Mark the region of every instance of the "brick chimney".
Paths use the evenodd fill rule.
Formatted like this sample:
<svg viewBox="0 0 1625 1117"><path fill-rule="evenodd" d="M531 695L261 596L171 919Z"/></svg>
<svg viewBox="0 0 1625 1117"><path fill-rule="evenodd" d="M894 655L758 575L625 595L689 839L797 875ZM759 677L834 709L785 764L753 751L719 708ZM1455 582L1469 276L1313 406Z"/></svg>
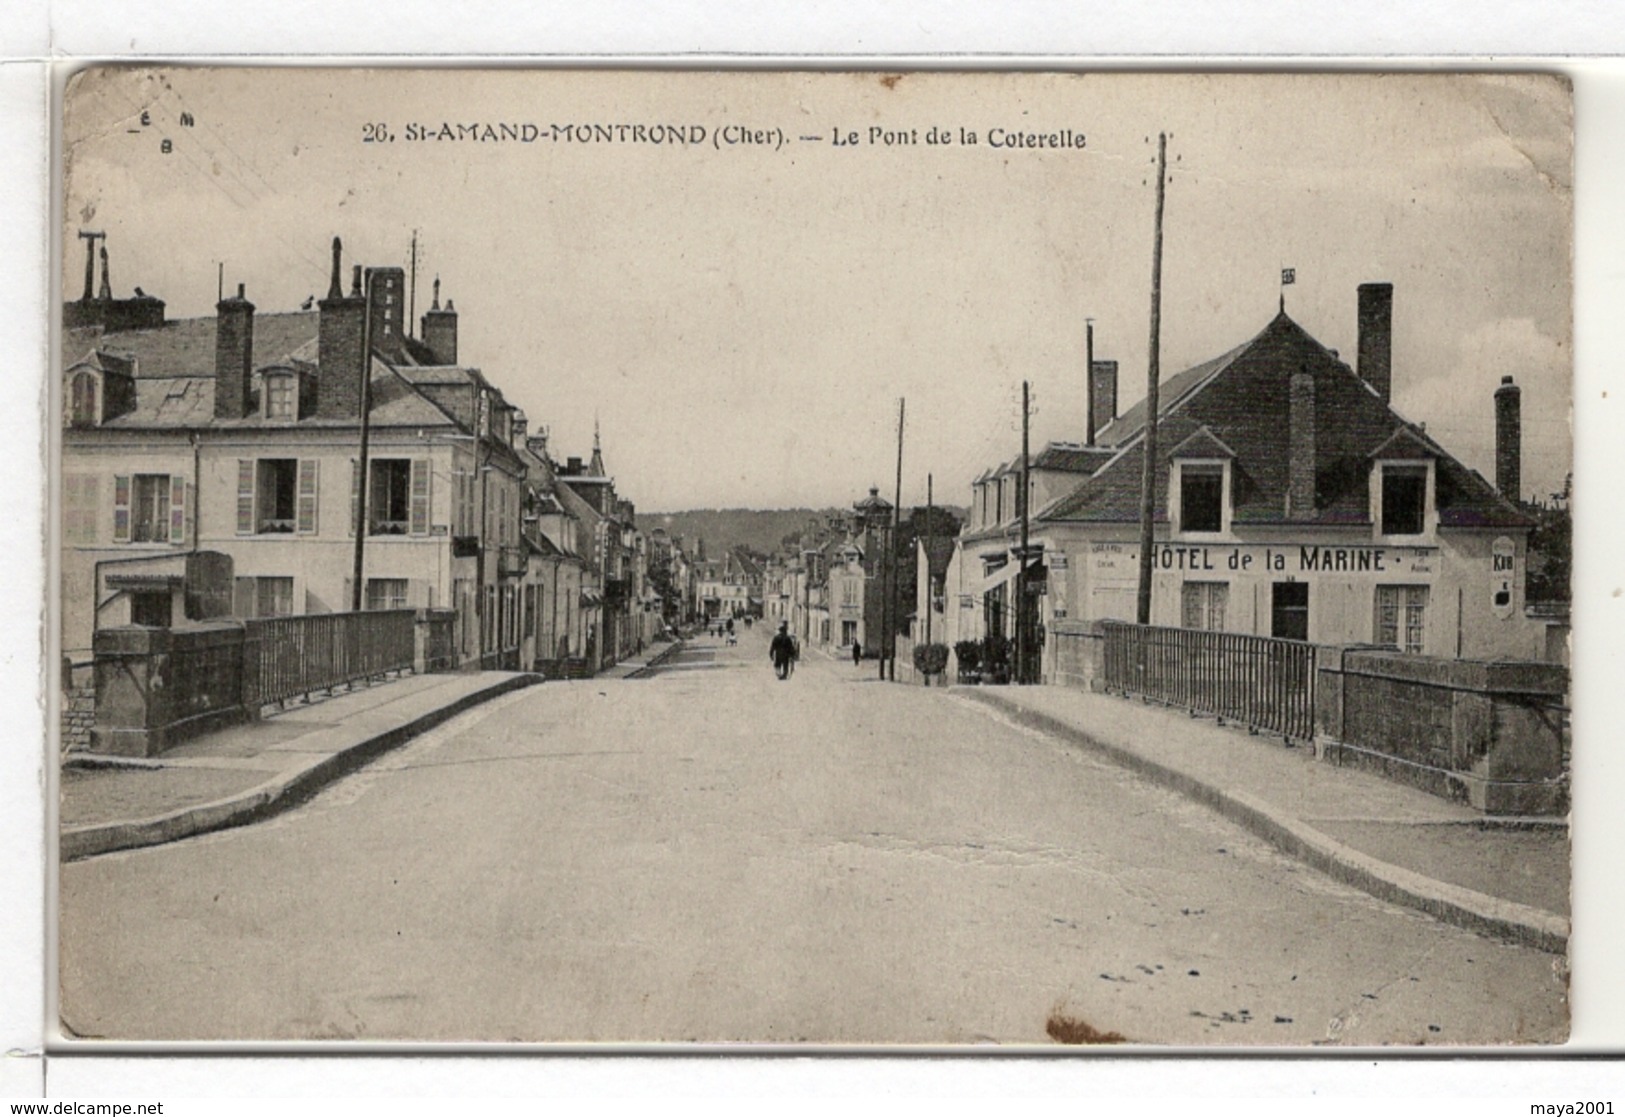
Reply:
<svg viewBox="0 0 1625 1117"><path fill-rule="evenodd" d="M341 242L336 236L332 244L332 271L328 296L319 302L318 351L318 392L317 413L320 417L335 419L359 419L363 377L367 364L362 353L365 312L365 301L361 290L359 265L355 267L352 290L346 297L341 286Z"/></svg>
<svg viewBox="0 0 1625 1117"><path fill-rule="evenodd" d="M406 275L404 269L397 267L371 268L372 302L372 340L375 348L387 352L397 352L403 349L403 338L405 334L406 292Z"/></svg>
<svg viewBox="0 0 1625 1117"><path fill-rule="evenodd" d="M1506 499L1516 502L1521 499L1521 390L1510 375L1505 375L1494 394L1496 435L1495 463L1497 488Z"/></svg>
<svg viewBox="0 0 1625 1117"><path fill-rule="evenodd" d="M1291 377L1289 386L1288 481L1286 516L1288 520L1302 522L1313 518L1315 510L1316 434L1315 380L1307 370L1300 370Z"/></svg>
<svg viewBox="0 0 1625 1117"><path fill-rule="evenodd" d="M1117 416L1117 405L1118 362L1113 360L1095 360L1092 366L1092 373L1094 384L1094 425L1096 432L1103 428Z"/></svg>
<svg viewBox="0 0 1625 1117"><path fill-rule="evenodd" d="M1389 283L1366 283L1358 286L1358 316L1357 375L1375 389L1385 405L1391 397L1391 353L1393 285Z"/></svg>
<svg viewBox="0 0 1625 1117"><path fill-rule="evenodd" d="M431 351L436 362L443 365L457 365L457 338L458 326L457 313L449 298L443 310L440 304L440 282L437 276L433 284L433 302L431 308L421 318L421 338Z"/></svg>
<svg viewBox="0 0 1625 1117"><path fill-rule="evenodd" d="M244 286L239 284L235 297L226 298L217 304L217 328L215 366L215 417L219 419L242 419L249 414L252 376L254 305L246 299Z"/></svg>

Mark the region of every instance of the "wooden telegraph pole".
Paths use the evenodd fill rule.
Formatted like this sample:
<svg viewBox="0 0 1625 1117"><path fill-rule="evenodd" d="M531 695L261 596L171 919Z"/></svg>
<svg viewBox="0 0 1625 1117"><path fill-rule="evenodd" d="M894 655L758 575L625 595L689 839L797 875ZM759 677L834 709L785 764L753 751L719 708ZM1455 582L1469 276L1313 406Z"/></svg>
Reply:
<svg viewBox="0 0 1625 1117"><path fill-rule="evenodd" d="M363 611L364 550L368 524L368 470L371 396L370 380L372 329L372 269L368 268L363 271L364 316L362 326L362 341L360 427L357 486L358 492L355 529L351 607L354 612Z"/></svg>
<svg viewBox="0 0 1625 1117"><path fill-rule="evenodd" d="M1137 624L1150 624L1154 537L1154 509L1159 397L1160 296L1166 169L1166 133L1160 133L1158 147L1147 392L1140 518L1141 522L1137 608Z"/></svg>
<svg viewBox="0 0 1625 1117"><path fill-rule="evenodd" d="M1014 614L1016 632L1015 651L1015 681L1018 685L1027 682L1030 656L1027 581L1027 569L1030 527L1029 474L1030 382L1024 381L1022 387L1022 432L1020 489L1018 495L1018 507L1020 515L1020 544L1018 574L1016 581L1016 600Z"/></svg>
<svg viewBox="0 0 1625 1117"><path fill-rule="evenodd" d="M897 543L900 533L901 482L903 456L904 421L906 400L899 398L898 445L892 525L889 554L893 572L892 583L892 597L895 598L900 587L900 573L897 568ZM889 678L895 682L896 632L900 626L901 614L900 603L894 600L892 604L892 620L887 632L889 671Z"/></svg>
<svg viewBox="0 0 1625 1117"><path fill-rule="evenodd" d="M925 552L927 582L925 600L925 644L930 645L932 641L933 600L931 576L931 556L934 527L934 499L932 474L928 473L927 516L924 548Z"/></svg>
<svg viewBox="0 0 1625 1117"><path fill-rule="evenodd" d="M1086 446L1093 447L1096 443L1096 424L1095 379L1093 372L1094 356L1093 319L1086 319Z"/></svg>

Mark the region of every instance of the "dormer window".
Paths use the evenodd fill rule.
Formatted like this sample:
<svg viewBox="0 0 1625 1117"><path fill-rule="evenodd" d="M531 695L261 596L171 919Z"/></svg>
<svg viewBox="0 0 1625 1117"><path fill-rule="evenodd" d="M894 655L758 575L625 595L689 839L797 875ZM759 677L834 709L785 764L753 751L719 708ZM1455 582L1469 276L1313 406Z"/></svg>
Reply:
<svg viewBox="0 0 1625 1117"><path fill-rule="evenodd" d="M1223 534L1230 530L1232 499L1232 464L1235 453L1207 427L1201 427L1172 451L1168 497L1172 530L1178 534Z"/></svg>
<svg viewBox="0 0 1625 1117"><path fill-rule="evenodd" d="M1176 515L1174 531L1181 534L1202 533L1218 534L1229 530L1229 466L1225 461L1181 461L1175 463L1172 473L1172 488L1170 504Z"/></svg>
<svg viewBox="0 0 1625 1117"><path fill-rule="evenodd" d="M95 426L98 421L98 383L94 374L87 371L78 373L70 382L69 412L71 425L75 427L86 427Z"/></svg>
<svg viewBox="0 0 1625 1117"><path fill-rule="evenodd" d="M1426 532L1430 468L1426 463L1406 464L1383 463L1380 468L1380 498L1379 521L1380 533L1385 536L1422 535Z"/></svg>
<svg viewBox="0 0 1625 1117"><path fill-rule="evenodd" d="M297 387L294 376L288 374L266 375L264 381L265 402L263 415L266 419L277 420L292 420L296 418Z"/></svg>
<svg viewBox="0 0 1625 1117"><path fill-rule="evenodd" d="M1184 532L1218 532L1222 529L1223 511L1223 466L1183 465L1181 472L1180 525Z"/></svg>

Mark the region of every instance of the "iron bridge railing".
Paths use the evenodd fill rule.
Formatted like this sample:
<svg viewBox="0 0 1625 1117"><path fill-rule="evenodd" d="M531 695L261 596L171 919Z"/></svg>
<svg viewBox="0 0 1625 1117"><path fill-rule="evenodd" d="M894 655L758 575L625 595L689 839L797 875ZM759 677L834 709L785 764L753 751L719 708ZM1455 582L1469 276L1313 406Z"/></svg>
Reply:
<svg viewBox="0 0 1625 1117"><path fill-rule="evenodd" d="M416 610L404 609L307 615L254 619L245 622L244 706L250 710L386 674L411 670L414 663L414 627Z"/></svg>
<svg viewBox="0 0 1625 1117"><path fill-rule="evenodd" d="M1229 633L1105 622L1104 677L1105 687L1248 725L1249 729L1277 732L1288 738L1307 740L1314 735L1314 694L1317 646L1306 642Z"/></svg>

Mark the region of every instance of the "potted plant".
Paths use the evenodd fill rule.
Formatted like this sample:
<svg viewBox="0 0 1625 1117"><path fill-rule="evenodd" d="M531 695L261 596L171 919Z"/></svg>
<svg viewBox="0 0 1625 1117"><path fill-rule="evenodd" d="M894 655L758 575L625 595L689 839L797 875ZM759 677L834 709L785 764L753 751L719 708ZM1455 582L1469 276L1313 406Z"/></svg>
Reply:
<svg viewBox="0 0 1625 1117"><path fill-rule="evenodd" d="M962 684L973 684L979 681L979 667L981 660L981 643L974 640L960 640L953 646L957 663L958 681Z"/></svg>
<svg viewBox="0 0 1625 1117"><path fill-rule="evenodd" d="M916 645L913 652L914 665L924 678L925 685L930 686L932 676L942 674L946 668L949 651L947 645L936 643Z"/></svg>

